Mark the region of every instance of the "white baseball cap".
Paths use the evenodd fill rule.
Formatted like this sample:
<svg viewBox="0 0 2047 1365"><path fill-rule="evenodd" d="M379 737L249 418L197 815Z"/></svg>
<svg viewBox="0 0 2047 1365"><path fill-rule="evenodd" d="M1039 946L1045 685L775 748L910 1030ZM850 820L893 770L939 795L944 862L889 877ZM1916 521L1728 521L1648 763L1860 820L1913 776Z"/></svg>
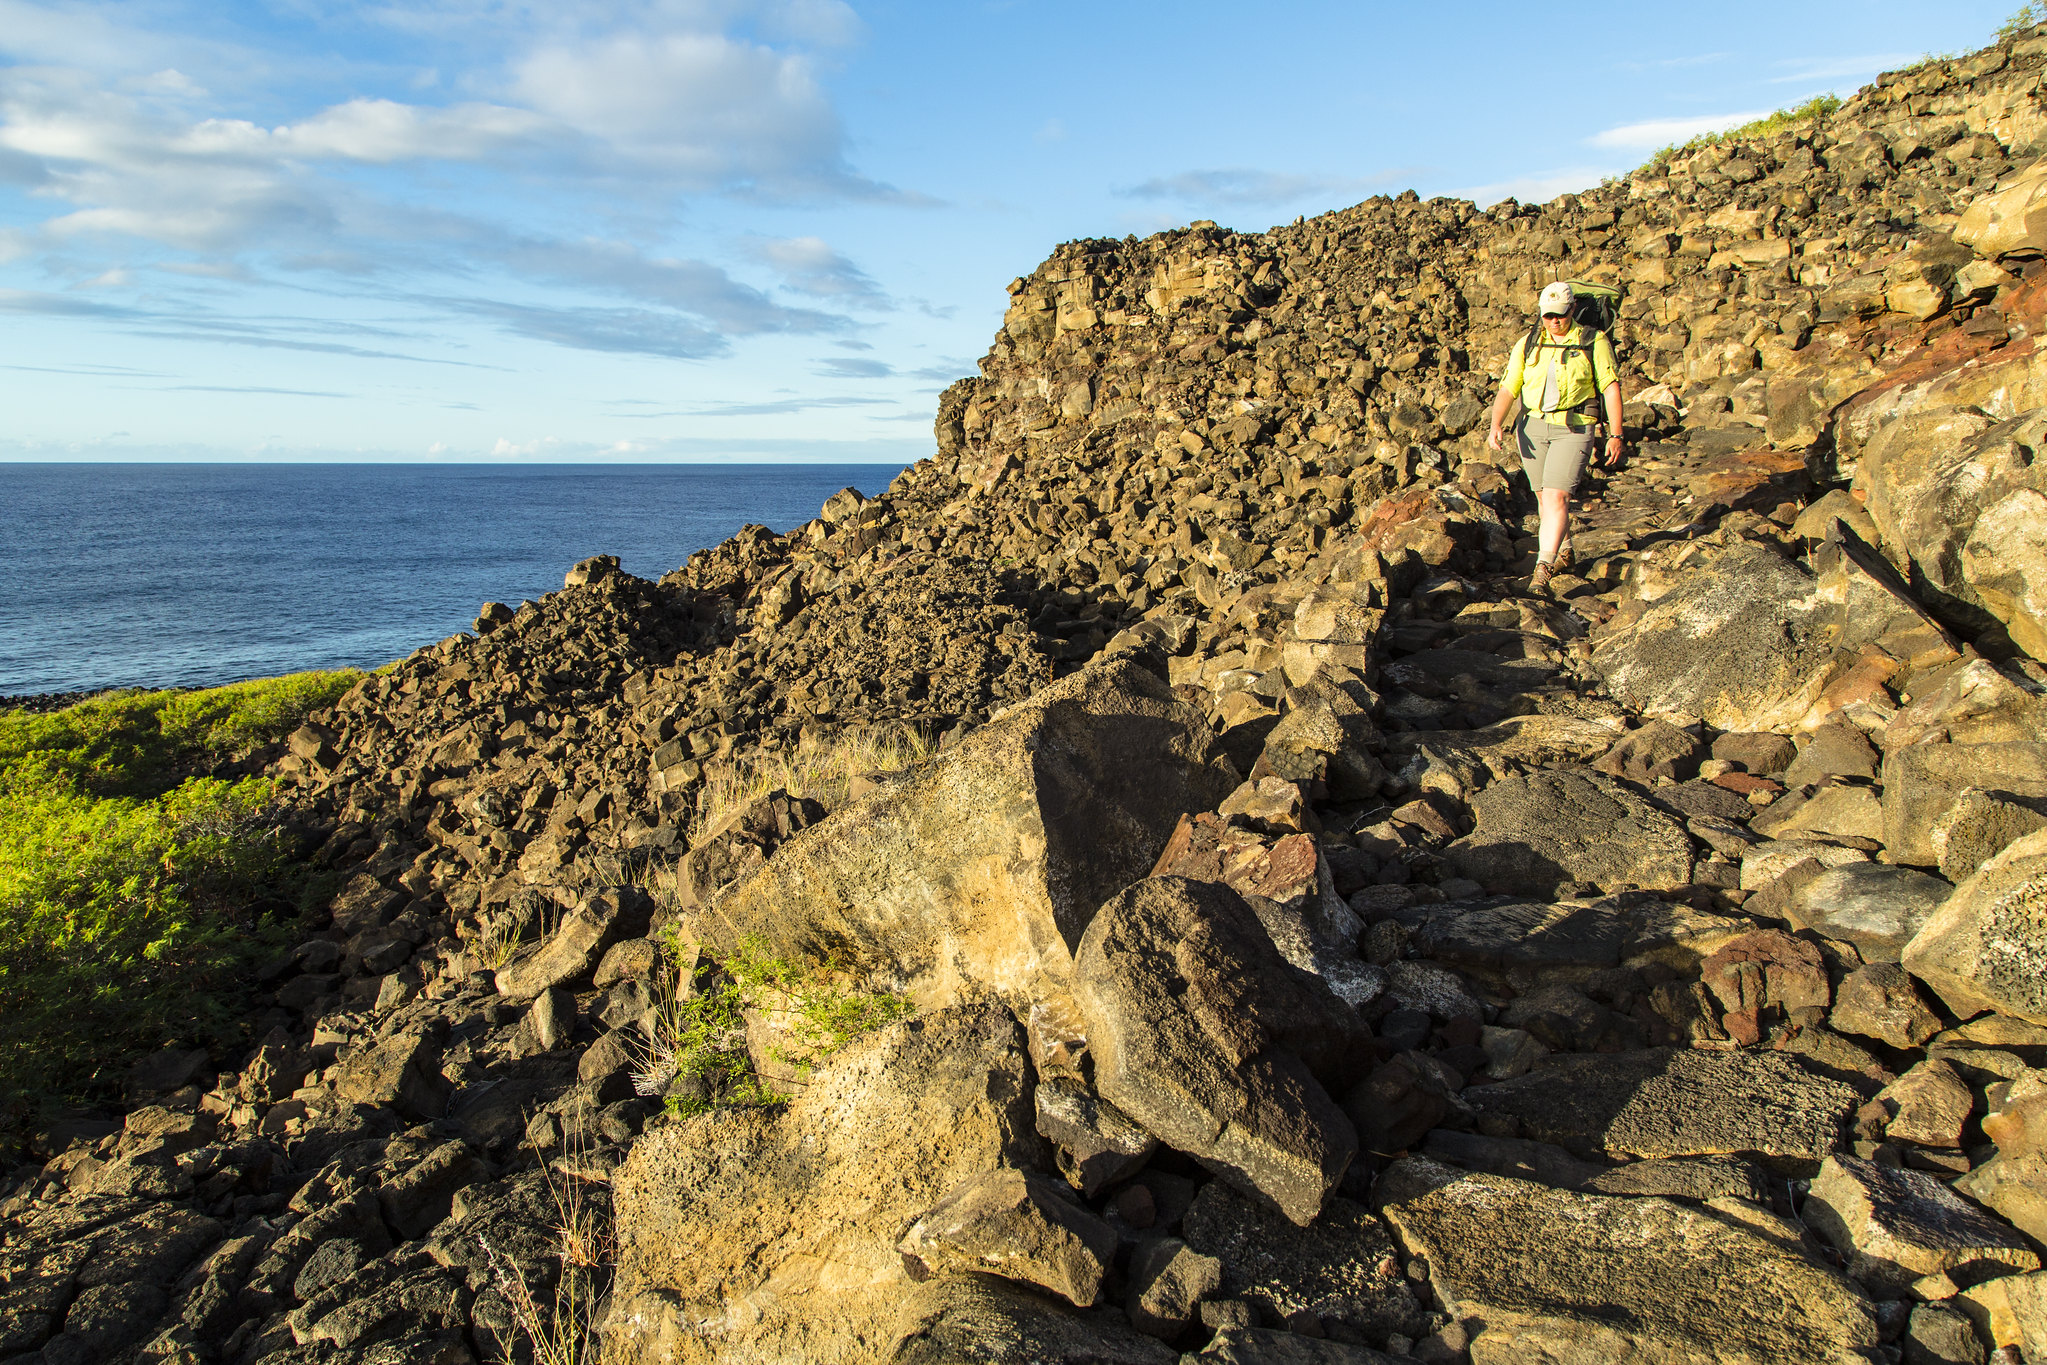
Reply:
<svg viewBox="0 0 2047 1365"><path fill-rule="evenodd" d="M1539 296L1540 313L1544 315L1557 315L1568 316L1572 310L1573 294L1569 284L1557 280L1545 286Z"/></svg>

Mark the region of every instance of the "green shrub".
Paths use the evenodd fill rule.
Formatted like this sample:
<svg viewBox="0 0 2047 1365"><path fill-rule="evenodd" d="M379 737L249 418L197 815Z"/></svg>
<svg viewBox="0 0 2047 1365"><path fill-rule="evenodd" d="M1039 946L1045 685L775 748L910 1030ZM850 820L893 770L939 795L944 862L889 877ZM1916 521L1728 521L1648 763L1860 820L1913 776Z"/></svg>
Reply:
<svg viewBox="0 0 2047 1365"><path fill-rule="evenodd" d="M1729 141L1750 140L1771 136L1795 126L1817 121L1836 112L1844 103L1834 95L1824 94L1793 107L1775 111L1763 117L1731 129L1702 134L1685 143L1668 145L1654 153L1642 170L1707 147Z"/></svg>
<svg viewBox="0 0 2047 1365"><path fill-rule="evenodd" d="M283 840L268 780L219 778L209 770L291 732L311 710L330 702L362 675L348 673L302 674L197 691L115 692L51 714L0 712L0 1107L11 1120L26 1117L39 1103L104 1095L134 1054L174 1041L197 1042L224 1036L252 961L275 950L285 930L259 910L295 898L304 882Z"/></svg>
<svg viewBox="0 0 2047 1365"><path fill-rule="evenodd" d="M704 987L689 994L680 989L680 963L689 955L676 953L671 940L672 968L659 1012L652 1080L668 1076L698 1080L702 1098L669 1097L667 1112L684 1117L722 1107L776 1104L784 1098L757 1076L746 1042L748 1009L770 1007L788 1012L793 1046L777 1051L776 1059L795 1068L799 1077L860 1035L910 1016L911 1004L898 994L854 990L832 966L805 967L773 956L762 939L745 937Z"/></svg>
<svg viewBox="0 0 2047 1365"><path fill-rule="evenodd" d="M2043 23L2047 23L2047 4L2039 0L2031 0L2014 11L1996 31L1995 40L2000 43L2009 43Z"/></svg>

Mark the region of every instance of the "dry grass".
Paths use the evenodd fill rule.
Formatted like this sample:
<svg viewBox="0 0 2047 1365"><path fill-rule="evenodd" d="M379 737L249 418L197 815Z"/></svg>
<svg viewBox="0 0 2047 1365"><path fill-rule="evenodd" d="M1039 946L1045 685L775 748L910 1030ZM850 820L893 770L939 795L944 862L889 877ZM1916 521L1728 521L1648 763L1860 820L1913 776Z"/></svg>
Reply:
<svg viewBox="0 0 2047 1365"><path fill-rule="evenodd" d="M483 969L495 972L506 966L516 953L521 937L521 922L511 915L493 915L480 919L476 928L467 941L468 950Z"/></svg>
<svg viewBox="0 0 2047 1365"><path fill-rule="evenodd" d="M927 732L894 726L842 732L825 741L803 745L791 753L770 753L708 765L696 815L687 834L693 846L730 814L779 789L795 796L806 796L829 806L844 800L852 780L859 775L898 771L928 759L936 750L936 741Z"/></svg>
<svg viewBox="0 0 2047 1365"><path fill-rule="evenodd" d="M481 1238L494 1282L511 1315L512 1330L494 1329L501 1354L508 1360L520 1359L522 1343L535 1365L589 1365L600 1356L601 1342L598 1330L603 1305L616 1260L616 1241L608 1218L587 1199L588 1182L574 1172L580 1144L573 1144L565 1160L540 1167L554 1211L552 1225L558 1269L551 1301L536 1293L524 1275Z"/></svg>

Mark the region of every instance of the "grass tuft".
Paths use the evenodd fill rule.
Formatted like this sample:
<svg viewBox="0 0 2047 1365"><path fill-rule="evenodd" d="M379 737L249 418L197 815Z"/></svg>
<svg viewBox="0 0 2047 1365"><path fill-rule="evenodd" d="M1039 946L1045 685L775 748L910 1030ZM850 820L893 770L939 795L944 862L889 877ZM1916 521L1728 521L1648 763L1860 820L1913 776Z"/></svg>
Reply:
<svg viewBox="0 0 2047 1365"><path fill-rule="evenodd" d="M568 1161L543 1164L541 1170L553 1209L553 1259L557 1262L552 1295L535 1293L529 1274L479 1236L494 1283L511 1316L511 1327L492 1329L505 1360L530 1359L536 1365L586 1365L598 1359L601 1348L599 1325L616 1258L616 1243L610 1223L588 1197L588 1182L574 1171L578 1149L572 1146Z"/></svg>
<svg viewBox="0 0 2047 1365"><path fill-rule="evenodd" d="M832 806L844 801L852 780L860 775L898 771L924 761L936 751L936 742L927 732L899 727L844 731L824 741L802 744L792 753L770 753L708 765L688 839L693 846L729 815L779 789Z"/></svg>

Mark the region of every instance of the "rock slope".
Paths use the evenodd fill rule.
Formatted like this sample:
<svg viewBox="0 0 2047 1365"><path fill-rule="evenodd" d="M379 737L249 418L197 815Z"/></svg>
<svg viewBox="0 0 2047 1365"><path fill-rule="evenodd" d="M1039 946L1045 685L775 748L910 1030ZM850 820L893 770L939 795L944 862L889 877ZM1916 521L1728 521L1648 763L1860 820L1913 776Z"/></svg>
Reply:
<svg viewBox="0 0 2047 1365"><path fill-rule="evenodd" d="M278 761L339 888L294 950L268 965L243 1056L171 1050L136 1062L128 1108L51 1125L6 1189L0 1360L343 1362L543 1358L527 1334L596 1329L610 1361L1962 1361L2047 1359L2046 1202L2047 572L2037 475L2047 316L2047 33L1884 78L1829 118L1659 161L1627 180L1538 207L1382 199L1254 236L1202 224L1142 240L1070 242L1021 281L990 354L939 403L935 451L870 500L849 489L787 536L753 526L653 583L589 559L556 592L416 654L307 723ZM1622 282L1631 462L1590 481L1570 572L1530 597L1531 507L1479 431L1493 369L1553 277ZM728 989L757 945L899 1005L817 1047L799 985L775 975L732 1028L765 1091L721 1093L668 1055L676 999ZM708 821L722 777L888 726L931 735L930 757L826 795L780 792Z"/></svg>

